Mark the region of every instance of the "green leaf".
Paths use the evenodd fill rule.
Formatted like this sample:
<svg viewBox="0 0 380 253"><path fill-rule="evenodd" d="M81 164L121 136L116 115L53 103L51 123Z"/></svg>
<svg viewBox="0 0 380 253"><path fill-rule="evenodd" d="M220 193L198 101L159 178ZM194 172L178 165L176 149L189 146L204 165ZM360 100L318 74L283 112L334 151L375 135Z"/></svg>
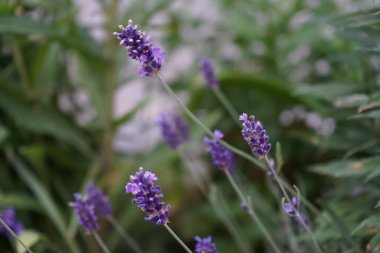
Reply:
<svg viewBox="0 0 380 253"><path fill-rule="evenodd" d="M39 233L33 231L27 230L25 231L24 231L19 235L19 239L29 248L30 248L41 239L41 237ZM17 243L16 250L17 248L17 253L23 253L27 252L25 248L19 243Z"/></svg>
<svg viewBox="0 0 380 253"><path fill-rule="evenodd" d="M45 35L43 36L55 37L59 35L54 28L50 26L43 24L25 16L11 16L5 15L0 17L0 32L7 32L20 34Z"/></svg>
<svg viewBox="0 0 380 253"><path fill-rule="evenodd" d="M329 163L320 165L312 166L311 171L321 174L334 177L340 177L361 176L366 175L372 173L376 170L380 170L380 157L375 157L367 159L359 160L335 161Z"/></svg>
<svg viewBox="0 0 380 253"><path fill-rule="evenodd" d="M368 112L362 113L357 114L350 117L350 119L375 119L380 118L380 111L379 109L377 110L373 110Z"/></svg>
<svg viewBox="0 0 380 253"><path fill-rule="evenodd" d="M283 158L281 146L282 145L278 142L276 143L275 158L276 156L277 171L280 171L282 166L283 166L284 163Z"/></svg>
<svg viewBox="0 0 380 253"><path fill-rule="evenodd" d="M360 223L352 232L353 235L364 228L374 228L379 231L380 231L380 215L375 215L377 216L372 216L367 218Z"/></svg>
<svg viewBox="0 0 380 253"><path fill-rule="evenodd" d="M34 86L38 91L38 93L42 96L42 101L46 102L51 96L54 86L54 77L56 74L58 63L58 59L59 47L57 43L50 43L43 47L41 47L36 56L33 66L33 79Z"/></svg>
<svg viewBox="0 0 380 253"><path fill-rule="evenodd" d="M6 138L8 134L8 132L6 128L1 125L0 126L0 143L2 143Z"/></svg>
<svg viewBox="0 0 380 253"><path fill-rule="evenodd" d="M0 206L4 207L9 206L13 206L19 209L33 210L40 211L42 210L40 206L35 200L35 199L29 196L22 194L0 194Z"/></svg>
<svg viewBox="0 0 380 253"><path fill-rule="evenodd" d="M53 198L46 189L43 185L32 173L20 159L16 157L13 153L9 151L7 153L17 172L21 178L31 190L47 215L51 220L61 235L65 236L66 227L64 219L57 206L54 202Z"/></svg>
<svg viewBox="0 0 380 253"><path fill-rule="evenodd" d="M56 138L71 144L76 147L77 147L85 153L89 153L90 149L84 139L82 135L74 125L70 122L58 111L54 107L48 106L34 109L32 105L23 100L15 92L11 92L4 87L1 87L2 91L0 94L0 105L8 115L10 117L17 123L25 127L30 131L38 133L45 134L56 137Z"/></svg>
<svg viewBox="0 0 380 253"><path fill-rule="evenodd" d="M324 99L330 101L334 101L339 98L345 96L350 95L354 92L355 92L361 88L361 86L354 84L335 83L332 83L328 84L321 84L303 85L296 89L295 94L300 95L306 95L321 99Z"/></svg>
<svg viewBox="0 0 380 253"><path fill-rule="evenodd" d="M367 252L376 253L380 253L380 233L376 235L375 235L366 246Z"/></svg>

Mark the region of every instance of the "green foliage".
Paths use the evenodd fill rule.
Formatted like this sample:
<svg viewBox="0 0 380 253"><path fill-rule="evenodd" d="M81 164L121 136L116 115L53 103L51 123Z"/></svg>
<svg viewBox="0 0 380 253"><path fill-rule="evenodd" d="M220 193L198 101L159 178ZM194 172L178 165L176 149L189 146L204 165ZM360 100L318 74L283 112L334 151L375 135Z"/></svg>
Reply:
<svg viewBox="0 0 380 253"><path fill-rule="evenodd" d="M93 0L86 4L72 0L0 0L0 211L9 206L14 206L18 217L27 229L19 237L36 252L101 252L94 240L79 227L73 210L68 206L74 192L81 192L91 179L109 195L115 218L146 252L181 252L181 247L163 229L143 221L143 215L131 204L123 189L128 178L141 166L154 171L158 176L166 201L172 205L171 226L192 249L194 235L212 235L220 252L272 252L260 231L240 208L241 203L220 171L213 168L202 144L204 132L188 118L192 139L182 149L185 159L163 144L155 135L156 114L169 107L166 103L175 100L161 92L157 78L138 78L135 62L131 62L112 34L120 23L126 25L129 18L142 25L155 43L164 49L167 58L161 74L167 77L176 93L186 99L188 107L210 128L223 130L226 141L248 153L248 147L241 137L240 130L213 92L205 87L199 72L199 60L203 55L212 58L216 66L220 88L238 113L254 114L266 127L273 147L271 153L283 177L292 185L298 186L305 201L301 201L301 209L308 216L312 230L324 252L380 252L379 219L380 197L380 93L379 89L380 53L378 45L380 22L378 1L269 1L265 0L245 1L143 1ZM280 191L267 174L245 159L236 156L237 172L234 176L251 200L254 207L283 252L311 252L315 249L306 234L293 219L283 214ZM130 248L106 221L101 220L100 235L113 252L130 252ZM20 245L0 236L0 250L24 252ZM334 122L334 128L326 132L321 123L327 119ZM124 97L117 99L125 87L128 91ZM196 182L188 171L195 168ZM286 111L294 113L289 116L282 118ZM122 130L134 129L126 134Z"/></svg>

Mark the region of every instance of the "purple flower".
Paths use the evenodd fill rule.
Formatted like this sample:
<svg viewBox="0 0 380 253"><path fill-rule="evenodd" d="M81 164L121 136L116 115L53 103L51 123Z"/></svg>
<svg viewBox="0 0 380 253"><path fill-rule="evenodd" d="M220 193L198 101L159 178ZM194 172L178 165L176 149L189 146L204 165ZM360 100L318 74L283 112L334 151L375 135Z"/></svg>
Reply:
<svg viewBox="0 0 380 253"><path fill-rule="evenodd" d="M212 139L207 137L204 138L204 142L208 144L208 148L207 151L212 154L211 155L214 163L216 167L222 170L227 170L231 173L234 169L234 157L232 153L219 142L219 140L223 138L223 134L220 130L215 130L214 133L215 138Z"/></svg>
<svg viewBox="0 0 380 253"><path fill-rule="evenodd" d="M19 234L24 230L22 223L17 220L16 217L15 209L12 207L7 207L7 209L6 209L1 212L0 213L0 218L12 229L14 233L18 235ZM0 226L0 234L7 235L5 236L11 237L11 235L1 223Z"/></svg>
<svg viewBox="0 0 380 253"><path fill-rule="evenodd" d="M269 138L265 130L260 122L255 120L255 116L253 115L249 116L245 113L239 116L239 120L243 122L243 129L241 132L244 138L250 147L253 153L258 156L262 157L267 155L271 149L271 145L269 142Z"/></svg>
<svg viewBox="0 0 380 253"><path fill-rule="evenodd" d="M79 222L82 226L88 233L92 233L99 229L99 225L97 221L97 218L95 213L95 209L94 205L90 204L89 201L82 196L78 193L74 193L74 198L75 202L70 203L69 205L74 208L75 208L76 214Z"/></svg>
<svg viewBox="0 0 380 253"><path fill-rule="evenodd" d="M198 236L195 236L196 245L195 248L195 253L216 253L218 252L216 246L212 241L212 237L210 236L206 237L203 239Z"/></svg>
<svg viewBox="0 0 380 253"><path fill-rule="evenodd" d="M216 78L213 65L212 64L208 58L204 57L201 61L201 70L203 77L206 82L206 83L210 88L214 88L218 86L219 84Z"/></svg>
<svg viewBox="0 0 380 253"><path fill-rule="evenodd" d="M186 124L181 117L177 114L161 113L158 118L157 122L159 125L161 129L161 133L168 145L174 149L177 149L183 142L187 141L190 137L188 128Z"/></svg>
<svg viewBox="0 0 380 253"><path fill-rule="evenodd" d="M96 214L101 216L106 217L110 216L112 213L112 209L109 203L109 200L107 196L99 189L92 183L91 183L86 187L87 199L87 200L89 204L94 206L94 209Z"/></svg>
<svg viewBox="0 0 380 253"><path fill-rule="evenodd" d="M141 166L139 170L134 176L130 176L130 183L129 181L125 188L127 193L130 193L134 195L132 202L134 203L138 203L138 207L147 214L146 220L154 222L158 225L166 224L169 222L168 218L170 206L168 204L164 210L165 203L160 201L163 197L160 186L157 186L153 183L158 179L154 173L149 171L145 171Z"/></svg>
<svg viewBox="0 0 380 253"><path fill-rule="evenodd" d="M120 40L120 44L125 46L127 48L129 57L134 60L138 60L141 64L139 70L139 76L151 76L159 71L164 62L164 55L163 51L159 48L154 46L150 40L150 36L146 36L145 32L141 31L137 25L133 25L131 20L128 21L128 26L124 28L121 24L119 27L122 31L120 33L114 32L114 35Z"/></svg>
<svg viewBox="0 0 380 253"><path fill-rule="evenodd" d="M308 220L306 216L302 213L299 211L299 207L297 198L294 195L292 198L292 204L288 203L290 202L285 202L283 206L284 212L290 216L295 218L296 222L301 225L306 224L308 224ZM303 221L303 224L299 217L300 216ZM299 216L296 214L299 213Z"/></svg>

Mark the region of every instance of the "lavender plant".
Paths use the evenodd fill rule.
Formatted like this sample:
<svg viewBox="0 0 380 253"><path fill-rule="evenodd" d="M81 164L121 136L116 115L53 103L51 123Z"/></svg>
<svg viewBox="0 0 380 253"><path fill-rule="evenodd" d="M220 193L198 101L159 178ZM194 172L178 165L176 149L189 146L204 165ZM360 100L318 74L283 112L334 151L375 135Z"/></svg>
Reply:
<svg viewBox="0 0 380 253"><path fill-rule="evenodd" d="M154 184L158 179L156 175L152 172L144 170L141 166L138 172L134 175L130 175L130 180L125 187L125 192L134 195L131 203L138 203L138 208L144 212L147 216L145 220L154 222L157 225L163 225L169 232L181 245L188 253L193 253L186 245L174 232L168 225L169 221L169 216L170 204L165 207L165 202L160 201L163 197L160 186Z"/></svg>
<svg viewBox="0 0 380 253"><path fill-rule="evenodd" d="M102 249L105 253L110 253L110 251L103 241L97 233L99 229L99 224L96 216L95 207L94 205L90 203L88 199L78 193L74 193L74 202L71 202L69 205L75 209L78 221L88 234L92 234Z"/></svg>
<svg viewBox="0 0 380 253"><path fill-rule="evenodd" d="M195 253L218 253L216 246L212 241L212 237L210 236L208 236L202 239L201 237L197 236L196 235L194 239L196 242L195 249Z"/></svg>
<svg viewBox="0 0 380 253"><path fill-rule="evenodd" d="M15 210L13 207L8 207L2 212L0 212L0 234L2 234L8 237L8 238L12 238L12 237L16 239L28 253L33 253L33 251L22 241L18 235L24 230L24 226L21 222L17 220Z"/></svg>

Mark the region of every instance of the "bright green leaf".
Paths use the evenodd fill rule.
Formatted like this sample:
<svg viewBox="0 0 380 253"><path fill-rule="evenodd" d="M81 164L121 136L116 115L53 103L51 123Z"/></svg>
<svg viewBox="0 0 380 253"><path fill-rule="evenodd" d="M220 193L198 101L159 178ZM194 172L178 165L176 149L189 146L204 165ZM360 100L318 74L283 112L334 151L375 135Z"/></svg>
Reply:
<svg viewBox="0 0 380 253"><path fill-rule="evenodd" d="M30 248L41 239L40 235L36 232L28 230L25 231L24 231L19 235L19 239L29 248ZM17 243L16 250L17 248L17 253L23 253L27 252L23 246L19 243Z"/></svg>

